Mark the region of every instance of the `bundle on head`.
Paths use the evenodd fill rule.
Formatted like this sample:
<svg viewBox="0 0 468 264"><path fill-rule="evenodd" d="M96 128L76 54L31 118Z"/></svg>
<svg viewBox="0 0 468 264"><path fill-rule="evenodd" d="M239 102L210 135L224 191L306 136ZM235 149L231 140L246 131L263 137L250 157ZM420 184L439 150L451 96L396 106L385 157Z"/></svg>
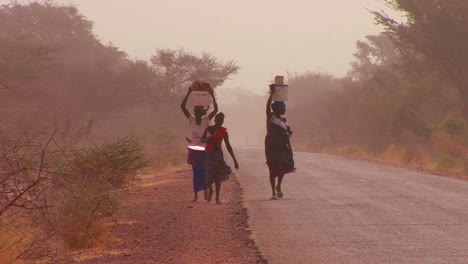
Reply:
<svg viewBox="0 0 468 264"><path fill-rule="evenodd" d="M210 83L207 81L201 81L200 83L201 89L206 90L210 90L212 89Z"/></svg>
<svg viewBox="0 0 468 264"><path fill-rule="evenodd" d="M189 87L190 90L201 90L202 88L201 82L198 80L194 80L196 81L193 81L191 85Z"/></svg>

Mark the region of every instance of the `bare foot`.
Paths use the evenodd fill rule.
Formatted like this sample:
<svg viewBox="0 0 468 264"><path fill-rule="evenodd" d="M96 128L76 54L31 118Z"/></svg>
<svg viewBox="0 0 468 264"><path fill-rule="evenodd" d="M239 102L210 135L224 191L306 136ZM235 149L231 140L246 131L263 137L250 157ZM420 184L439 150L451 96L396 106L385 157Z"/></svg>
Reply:
<svg viewBox="0 0 468 264"><path fill-rule="evenodd" d="M222 204L222 203L218 198L216 201L216 204Z"/></svg>
<svg viewBox="0 0 468 264"><path fill-rule="evenodd" d="M208 202L211 202L213 193L214 192L210 191L207 196L205 200Z"/></svg>
<svg viewBox="0 0 468 264"><path fill-rule="evenodd" d="M278 198L282 199L280 198L283 198L283 194L280 187L278 186L277 185L276 189L278 197Z"/></svg>

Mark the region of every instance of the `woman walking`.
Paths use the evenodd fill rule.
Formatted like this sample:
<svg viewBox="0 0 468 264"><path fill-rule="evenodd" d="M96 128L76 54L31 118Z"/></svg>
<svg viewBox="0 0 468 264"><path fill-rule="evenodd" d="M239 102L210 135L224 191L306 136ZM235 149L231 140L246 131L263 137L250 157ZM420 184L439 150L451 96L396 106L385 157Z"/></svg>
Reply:
<svg viewBox="0 0 468 264"><path fill-rule="evenodd" d="M290 137L292 136L292 132L284 116L286 112L286 106L284 102L280 101L272 102L272 97L275 90L275 84L270 84L270 94L266 106L266 114L267 134L265 138L265 152L267 163L269 170L269 175L272 192L271 200L275 200L278 198L283 198L283 193L281 187L284 175L295 170L292 148L290 142ZM276 179L278 180L276 185Z"/></svg>
<svg viewBox="0 0 468 264"><path fill-rule="evenodd" d="M187 94L181 104L181 108L184 114L189 121L189 123L191 134L191 138L187 139L189 142L187 163L192 165L193 177L193 184L194 196L193 201L198 201L198 191L204 191L204 197L206 198L207 194L204 163L205 153L205 144L201 140L204 132L210 123L210 121L215 116L218 111L218 108L214 93L208 82L194 81L190 87ZM192 89L199 89L204 88L208 90L212 98L214 109L209 115L206 114L208 109L202 106L194 106L194 116L190 113L186 106L188 98L192 91Z"/></svg>
<svg viewBox="0 0 468 264"><path fill-rule="evenodd" d="M206 176L209 192L206 200L210 203L213 193L213 183L215 184L216 198L216 204L221 204L220 198L221 182L227 180L232 172L231 168L225 163L222 147L222 143L224 140L227 149L233 159L235 168L239 170L239 166L230 143L227 129L222 126L224 122L225 117L223 113L218 113L215 117L215 126L208 126L203 135L202 141L207 142L206 147L205 166Z"/></svg>

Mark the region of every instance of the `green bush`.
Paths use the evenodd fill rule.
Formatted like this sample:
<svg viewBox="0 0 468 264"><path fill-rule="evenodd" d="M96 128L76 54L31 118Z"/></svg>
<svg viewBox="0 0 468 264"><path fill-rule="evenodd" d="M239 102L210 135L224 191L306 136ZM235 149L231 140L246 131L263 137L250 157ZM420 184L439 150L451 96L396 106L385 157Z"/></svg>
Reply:
<svg viewBox="0 0 468 264"><path fill-rule="evenodd" d="M136 139L127 137L119 140L114 143L98 145L96 147L81 151L75 153L75 160L73 166L73 172L74 176L86 180L86 182L97 182L105 184L114 189L121 189L126 188L136 175L138 171L147 166L148 162L145 157L145 152L144 148Z"/></svg>
<svg viewBox="0 0 468 264"><path fill-rule="evenodd" d="M95 245L102 233L98 228L99 220L112 215L119 209L122 196L127 188L134 180L139 170L147 166L148 162L145 157L144 149L137 140L130 138L125 138L113 143L100 145L75 153L75 159L71 162L70 171L61 181L62 189L66 190L61 210L65 218L60 221L61 226L60 233L69 247L74 248L90 247Z"/></svg>

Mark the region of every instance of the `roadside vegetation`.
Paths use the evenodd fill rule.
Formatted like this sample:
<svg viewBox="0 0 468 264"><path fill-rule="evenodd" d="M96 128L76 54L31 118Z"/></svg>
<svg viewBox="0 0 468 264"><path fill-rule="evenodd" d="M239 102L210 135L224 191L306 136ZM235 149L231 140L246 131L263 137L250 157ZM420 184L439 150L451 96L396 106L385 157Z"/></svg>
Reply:
<svg viewBox="0 0 468 264"><path fill-rule="evenodd" d="M112 216L120 209L127 190L147 168L158 169L185 161L186 120L180 118L179 103L190 82L195 79L208 80L215 89L238 72L239 68L235 61L223 61L208 53L197 54L181 49L157 49L149 59L132 59L112 44L103 44L93 31L93 24L73 6L57 4L51 1L20 3L14 2L0 6L0 263L55 260L64 251L106 245L112 226ZM377 159L422 170L448 172L460 175L468 175L468 6L465 0L381 0L402 14L403 18L392 18L383 13L374 12L376 22L384 27L382 34L368 37L356 43L355 60L348 75L342 78L319 72L307 72L290 77L290 99L287 116L294 129L294 144L298 149L334 153L358 158ZM248 94L240 102L252 113L263 113L264 99ZM238 106L233 108L232 122L240 123L239 129L265 123L240 115ZM262 140L262 135L254 138L245 137L244 144L256 144Z"/></svg>
<svg viewBox="0 0 468 264"><path fill-rule="evenodd" d="M374 12L376 22L384 27L384 31L379 35L369 36L356 44L355 60L352 65L352 69L346 77L342 78L319 72L312 72L296 75L290 78L291 91L288 115L295 128L295 145L304 150L320 151L360 158L384 160L391 163L434 172L447 172L460 175L468 175L468 17L468 6L464 0L445 1L407 0L386 1L390 7L402 14L402 17L388 17L385 13Z"/></svg>
<svg viewBox="0 0 468 264"><path fill-rule="evenodd" d="M185 122L179 116L179 101L192 79L204 79L210 81L215 88L238 71L235 61L221 61L209 53L195 54L186 50L155 49L154 55L146 60L135 60L111 44L103 44L93 32L93 25L73 6L58 4L50 1L22 3L14 2L0 7L0 263L55 260L65 251L106 245L113 223L112 217L121 207L127 190L147 168L157 169L184 161Z"/></svg>

